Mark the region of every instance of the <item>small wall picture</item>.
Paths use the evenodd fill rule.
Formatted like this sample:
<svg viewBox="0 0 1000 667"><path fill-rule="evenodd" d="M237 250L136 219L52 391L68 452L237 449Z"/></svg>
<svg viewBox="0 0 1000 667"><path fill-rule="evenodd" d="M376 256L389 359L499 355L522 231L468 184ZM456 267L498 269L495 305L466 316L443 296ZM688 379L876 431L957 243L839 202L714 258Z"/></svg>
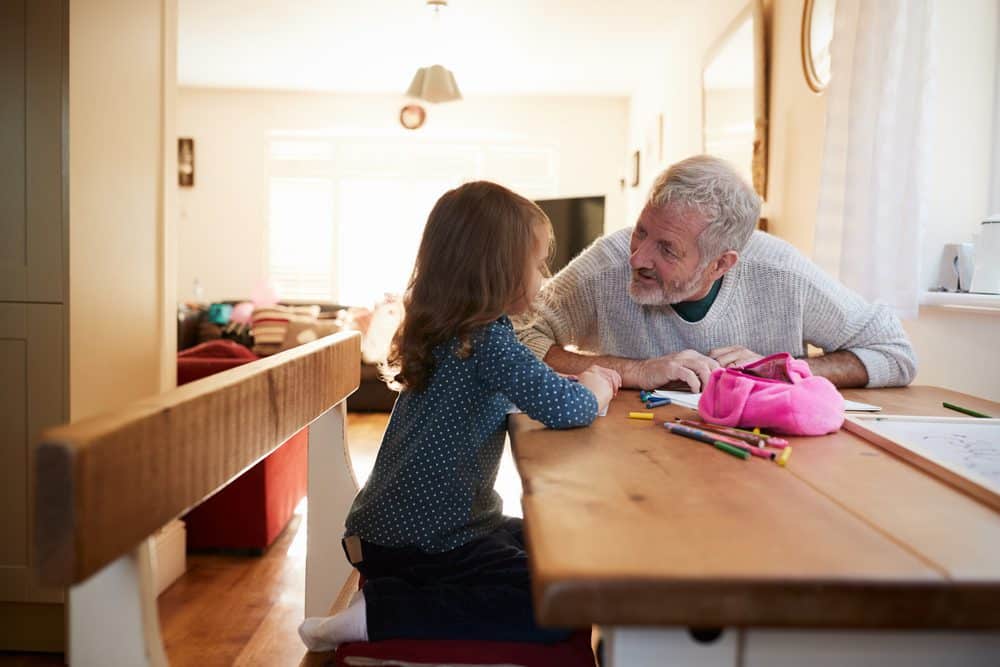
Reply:
<svg viewBox="0 0 1000 667"><path fill-rule="evenodd" d="M662 165L664 158L664 114L660 113L658 116L658 123L657 121L658 129L658 163Z"/></svg>
<svg viewBox="0 0 1000 667"><path fill-rule="evenodd" d="M182 187L192 187L194 184L194 147L193 138L178 138L178 169L179 185Z"/></svg>
<svg viewBox="0 0 1000 667"><path fill-rule="evenodd" d="M631 187L638 187L640 182L640 150L635 150L632 156L631 165L630 183Z"/></svg>

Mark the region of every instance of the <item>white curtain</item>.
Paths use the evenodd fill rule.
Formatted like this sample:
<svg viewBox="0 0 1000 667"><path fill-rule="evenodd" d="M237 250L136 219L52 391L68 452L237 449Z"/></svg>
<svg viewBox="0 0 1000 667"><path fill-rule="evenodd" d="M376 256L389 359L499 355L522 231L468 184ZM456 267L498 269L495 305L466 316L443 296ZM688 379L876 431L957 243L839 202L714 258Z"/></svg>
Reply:
<svg viewBox="0 0 1000 667"><path fill-rule="evenodd" d="M827 92L827 125L818 206L814 257L822 267L868 299L893 306L901 317L916 317L920 290L920 236L927 216L932 120L931 24L933 0L837 0L832 51L832 76Z"/></svg>
<svg viewBox="0 0 1000 667"><path fill-rule="evenodd" d="M987 213L994 214L1000 214L1000 65L996 69L994 88L994 107L992 135L992 151L990 193L990 206ZM1000 63L1000 39L997 39L995 62ZM997 34L1000 35L1000 12L997 13Z"/></svg>

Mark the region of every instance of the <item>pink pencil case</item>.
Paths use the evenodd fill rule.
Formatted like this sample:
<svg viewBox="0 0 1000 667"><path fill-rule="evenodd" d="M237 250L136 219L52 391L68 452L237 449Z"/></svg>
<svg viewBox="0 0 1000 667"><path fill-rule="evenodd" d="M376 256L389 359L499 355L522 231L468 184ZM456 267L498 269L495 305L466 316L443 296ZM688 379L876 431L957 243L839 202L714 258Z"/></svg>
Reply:
<svg viewBox="0 0 1000 667"><path fill-rule="evenodd" d="M749 428L757 427L788 435L822 435L839 430L844 420L844 399L830 381L823 377L813 376L806 361L794 359L789 353L778 353L739 368L721 368L713 371L699 401L699 414L706 421L722 425Z"/></svg>

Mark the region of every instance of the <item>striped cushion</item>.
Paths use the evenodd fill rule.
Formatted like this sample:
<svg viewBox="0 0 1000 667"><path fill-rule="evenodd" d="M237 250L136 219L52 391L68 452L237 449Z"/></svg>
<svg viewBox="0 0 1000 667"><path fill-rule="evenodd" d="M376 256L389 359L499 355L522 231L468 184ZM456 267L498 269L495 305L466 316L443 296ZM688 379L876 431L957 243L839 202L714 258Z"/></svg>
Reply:
<svg viewBox="0 0 1000 667"><path fill-rule="evenodd" d="M253 352L263 357L272 354L281 350L288 326L289 321L308 322L314 322L320 311L320 307L316 305L306 306L284 306L276 305L254 309L252 317L252 322L254 341Z"/></svg>

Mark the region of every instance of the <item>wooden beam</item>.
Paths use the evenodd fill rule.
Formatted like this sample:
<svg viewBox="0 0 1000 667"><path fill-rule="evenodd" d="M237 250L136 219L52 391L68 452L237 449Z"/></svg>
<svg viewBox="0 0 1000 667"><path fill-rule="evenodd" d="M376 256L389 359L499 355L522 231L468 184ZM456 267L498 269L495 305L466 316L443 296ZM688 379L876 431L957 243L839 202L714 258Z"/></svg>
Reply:
<svg viewBox="0 0 1000 667"><path fill-rule="evenodd" d="M283 443L289 437L352 393L360 384L360 334L352 332L330 336L135 403L113 413L45 431L36 454L37 555L40 577L49 584L64 585L76 584L138 546L149 534L218 490Z"/></svg>

